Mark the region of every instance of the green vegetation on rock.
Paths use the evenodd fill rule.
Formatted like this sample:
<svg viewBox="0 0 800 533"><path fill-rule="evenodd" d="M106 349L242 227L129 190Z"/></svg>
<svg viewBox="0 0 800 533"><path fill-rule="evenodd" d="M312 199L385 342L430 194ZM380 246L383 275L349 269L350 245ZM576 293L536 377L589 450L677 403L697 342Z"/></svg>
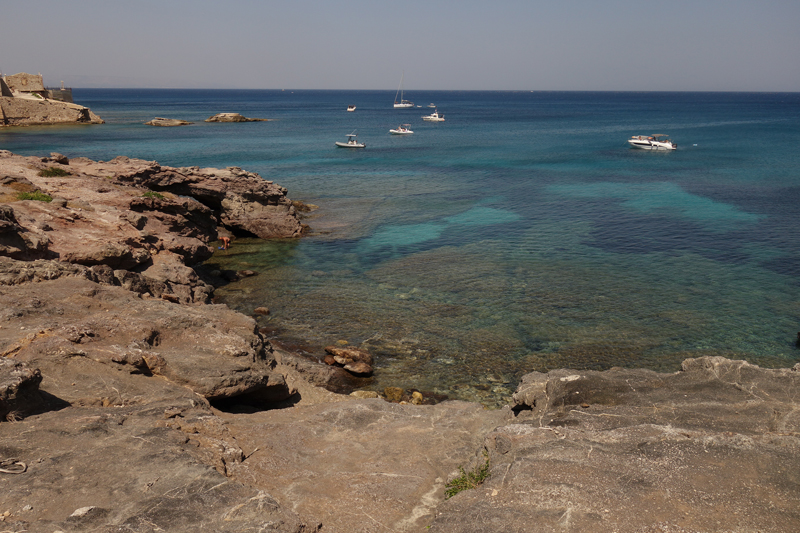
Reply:
<svg viewBox="0 0 800 533"><path fill-rule="evenodd" d="M52 197L40 191L36 191L32 192L21 192L16 195L19 200L33 200L37 201L50 202L52 201Z"/></svg>
<svg viewBox="0 0 800 533"><path fill-rule="evenodd" d="M142 197L153 198L163 199L166 197L160 193L153 191L148 191L144 193L143 192Z"/></svg>
<svg viewBox="0 0 800 533"><path fill-rule="evenodd" d="M44 177L58 177L71 175L69 172L59 167L49 167L39 171L38 175Z"/></svg>
<svg viewBox="0 0 800 533"><path fill-rule="evenodd" d="M461 475L453 479L446 484L445 498L448 499L465 490L476 488L482 484L489 475L490 471L490 467L488 453L484 452L485 462L481 465L476 466L472 471L466 472L463 467L459 467Z"/></svg>

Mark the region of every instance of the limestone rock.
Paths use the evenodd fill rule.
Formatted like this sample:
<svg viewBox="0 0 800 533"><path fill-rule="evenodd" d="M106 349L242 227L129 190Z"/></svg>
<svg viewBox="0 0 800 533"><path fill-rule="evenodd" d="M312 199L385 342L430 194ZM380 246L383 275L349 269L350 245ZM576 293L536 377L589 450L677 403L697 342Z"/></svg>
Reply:
<svg viewBox="0 0 800 533"><path fill-rule="evenodd" d="M38 100L0 96L0 126L17 126L78 123L87 124L103 124L103 120L88 108L77 104L45 99Z"/></svg>
<svg viewBox="0 0 800 533"><path fill-rule="evenodd" d="M268 530L280 533L313 533L321 524L303 520L263 490L229 479L224 473L244 458L230 433L215 430L221 425L211 411L184 394L172 398L110 408L70 406L15 423L0 423L0 450L28 463L28 471L5 484L0 494L0 508L10 511L4 518L3 529L11 531L124 531L128 532L165 531L184 533L207 531L230 533L265 530L263 525L270 524ZM160 422L156 415L168 411L175 413L170 420ZM216 468L200 460L211 458L222 468Z"/></svg>
<svg viewBox="0 0 800 533"><path fill-rule="evenodd" d="M485 410L480 405L451 401L429 406L400 405L377 399L351 399L346 401L297 406L290 409L270 410L243 416L222 414L231 433L244 450L260 449L243 462L233 464L228 470L233 480L262 479L260 487L281 502L292 501L294 511L301 516L311 516L323 523L323 530L339 533L362 531L411 532L426 531L443 499L445 481L448 475L466 461L482 443L484 435L507 420L510 412ZM514 531L499 524L490 528L483 527L474 531Z"/></svg>
<svg viewBox="0 0 800 533"><path fill-rule="evenodd" d="M4 151L0 156L0 172L6 176L0 182L0 201L11 201L0 205L0 255L22 260L49 259L88 266L107 266L118 273L105 281L122 285L137 292L184 302L207 302L212 288L185 269L211 257L220 224L229 224L244 233L264 237L296 237L302 234L303 228L283 188L240 169L172 169L150 162L121 157L107 163L80 158L69 159L56 152L45 158L22 157ZM56 197L52 202L15 200L21 190L38 190ZM39 171L54 165L69 168L69 174L49 177L39 175ZM227 202L235 204L241 215L227 212L223 206Z"/></svg>
<svg viewBox="0 0 800 533"><path fill-rule="evenodd" d="M281 374L274 371L276 362L269 345L258 333L253 319L220 305L194 306L177 306L161 300L145 300L120 287L102 285L77 277L63 277L58 279L8 287L0 293L0 326L13 318L16 328L0 327L0 353L41 370L43 377L43 390L71 403L87 397L103 398L104 392L85 387L69 385L105 373L104 367L127 374L148 376L194 392L198 396L213 402L225 402L234 398L240 403L262 405L287 399L292 393ZM74 370L86 375L67 377L72 373L63 362L77 356L93 369ZM123 383L117 383L115 395L143 396ZM106 386L124 377L106 379Z"/></svg>
<svg viewBox="0 0 800 533"><path fill-rule="evenodd" d="M747 363L715 357L685 360L682 371L671 374L618 368L603 372L562 370L526 375L514 396L516 416L513 423L501 426L486 435L483 448L489 455L491 474L480 488L464 491L440 505L430 530L460 533L483 531L490 523L493 530L544 532L559 530L582 531L758 531L768 522L770 531L795 531L800 523L796 510L800 501L793 473L800 469L800 422L793 397L800 386L800 373L789 369L767 370Z"/></svg>
<svg viewBox="0 0 800 533"><path fill-rule="evenodd" d="M161 166L156 163L119 157L112 160L116 180L154 191L166 191L181 197L192 197L211 209L217 214L220 225L235 234L265 238L288 238L299 237L305 231L291 202L286 196L286 189L261 178L258 174L245 171L235 166L224 169L201 169L197 167L174 168Z"/></svg>
<svg viewBox="0 0 800 533"><path fill-rule="evenodd" d="M247 122L268 121L268 119L258 118L247 118L238 113L218 113L209 118L204 121L207 122Z"/></svg>
<svg viewBox="0 0 800 533"><path fill-rule="evenodd" d="M191 122L179 119L172 119L160 117L155 117L155 118L145 123L145 125L165 127L171 127L194 124Z"/></svg>

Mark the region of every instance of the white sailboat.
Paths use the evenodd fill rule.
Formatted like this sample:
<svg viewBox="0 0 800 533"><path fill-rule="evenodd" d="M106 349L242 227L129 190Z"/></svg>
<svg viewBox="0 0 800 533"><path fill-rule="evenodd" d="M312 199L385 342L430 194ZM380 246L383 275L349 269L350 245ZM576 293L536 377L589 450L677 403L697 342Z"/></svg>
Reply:
<svg viewBox="0 0 800 533"><path fill-rule="evenodd" d="M396 108L414 108L414 103L410 101L403 99L403 87L404 71L402 72L400 84L397 91L393 107ZM398 103L397 97L399 93L400 97L400 101Z"/></svg>

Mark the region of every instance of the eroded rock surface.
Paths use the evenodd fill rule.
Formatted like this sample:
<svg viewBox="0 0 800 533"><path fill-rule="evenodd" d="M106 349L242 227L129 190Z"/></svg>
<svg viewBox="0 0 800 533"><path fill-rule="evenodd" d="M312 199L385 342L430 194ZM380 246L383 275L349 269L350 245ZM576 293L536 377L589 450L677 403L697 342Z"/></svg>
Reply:
<svg viewBox="0 0 800 533"><path fill-rule="evenodd" d="M685 360L681 373L663 374L641 370L614 369L606 372L557 371L527 375L513 397L520 414L513 424L504 425L487 434L483 445L491 464L491 476L477 489L464 491L442 504L430 530L454 533L497 531L570 531L671 532L750 531L791 532L800 528L800 476L800 372L793 370L768 370L743 362L715 357Z"/></svg>
<svg viewBox="0 0 800 533"><path fill-rule="evenodd" d="M477 404L453 401L431 406L400 405L379 399L356 399L242 415L222 415L236 440L249 456L246 461L232 465L229 471L233 479L249 485L255 484L282 502L292 502L293 510L303 517L313 517L323 523L323 531L333 533L368 532L408 532L425 531L443 497L448 476L472 456L481 444L484 435L509 417L511 411L490 411Z"/></svg>

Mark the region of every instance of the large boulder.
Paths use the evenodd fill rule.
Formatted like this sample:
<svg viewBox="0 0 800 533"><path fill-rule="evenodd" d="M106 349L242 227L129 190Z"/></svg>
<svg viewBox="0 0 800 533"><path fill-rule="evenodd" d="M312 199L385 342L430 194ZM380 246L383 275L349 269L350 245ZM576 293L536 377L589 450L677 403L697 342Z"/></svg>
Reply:
<svg viewBox="0 0 800 533"><path fill-rule="evenodd" d="M274 370L276 363L269 344L258 333L253 319L235 312L223 305L179 306L163 300L145 299L120 287L103 285L78 277L64 277L54 280L6 287L0 293L0 354L39 369L43 376L42 389L70 403L78 401L119 403L130 397L147 398L153 385L138 379L129 380L128 375L145 376L160 383L165 380L174 387L185 388L208 401L263 405L284 400L292 394L281 374ZM109 372L112 377L99 384L95 377ZM13 320L13 328L6 327Z"/></svg>

